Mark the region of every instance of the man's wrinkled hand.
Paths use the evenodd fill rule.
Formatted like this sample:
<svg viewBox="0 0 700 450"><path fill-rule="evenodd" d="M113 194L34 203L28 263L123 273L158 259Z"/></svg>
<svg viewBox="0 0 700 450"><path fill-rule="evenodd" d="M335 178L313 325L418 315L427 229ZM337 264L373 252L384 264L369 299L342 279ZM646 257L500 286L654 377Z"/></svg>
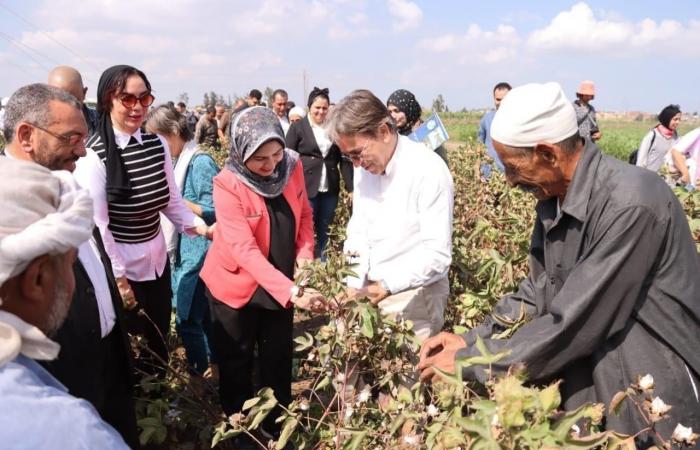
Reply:
<svg viewBox="0 0 700 450"><path fill-rule="evenodd" d="M457 351L467 346L463 338L452 333L442 332L424 342L421 348L420 355L420 360L416 368L420 373L420 380L424 382L432 381L437 373L434 368L439 369L447 373L453 374L455 371L455 361Z"/></svg>

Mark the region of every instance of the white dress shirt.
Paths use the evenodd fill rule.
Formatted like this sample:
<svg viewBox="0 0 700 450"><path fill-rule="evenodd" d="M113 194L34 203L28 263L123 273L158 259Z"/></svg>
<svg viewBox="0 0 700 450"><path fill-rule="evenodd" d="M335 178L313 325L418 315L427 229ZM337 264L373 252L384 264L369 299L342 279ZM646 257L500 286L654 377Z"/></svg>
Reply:
<svg viewBox="0 0 700 450"><path fill-rule="evenodd" d="M110 258L115 278L125 276L130 280L135 281L154 280L163 273L167 259L166 245L162 229L154 239L143 243L129 244L116 242L109 228L108 206L106 196L106 166L93 150L88 148L86 156L78 159L74 176L81 186L88 189L94 202L94 218L103 238L105 249ZM163 144L165 157L164 169L170 192L169 205L160 212L167 216L180 232L195 235L193 230L196 226L205 224L203 220L195 215L184 203L174 179L172 159L168 145L164 138L160 137ZM142 145L143 141L140 129L131 135L114 129L116 145L120 148L125 148L132 136Z"/></svg>
<svg viewBox="0 0 700 450"><path fill-rule="evenodd" d="M99 251L97 245L92 237L78 247L78 258L85 270L92 284L97 302L98 307L101 331L101 336L104 338L110 333L114 326L116 319L116 315L112 301L108 282L104 266L102 263Z"/></svg>
<svg viewBox="0 0 700 450"><path fill-rule="evenodd" d="M347 278L348 285L357 288L364 286L367 281L382 281L392 294L431 284L447 276L451 261L452 237L453 199L454 192L452 179L447 167L438 155L406 137L399 136L396 149L383 174L375 175L361 168L355 168L354 177L353 211L348 225L344 251L356 254L354 272L359 276Z"/></svg>
<svg viewBox="0 0 700 450"><path fill-rule="evenodd" d="M290 123L288 117L286 116L278 116L279 121L281 126L282 126L285 137L290 126Z"/></svg>
<svg viewBox="0 0 700 450"><path fill-rule="evenodd" d="M313 120L307 115L307 120L309 121L315 140L324 158L327 156L332 144L323 126L315 124ZM328 192L328 183L325 162L323 162L318 192Z"/></svg>

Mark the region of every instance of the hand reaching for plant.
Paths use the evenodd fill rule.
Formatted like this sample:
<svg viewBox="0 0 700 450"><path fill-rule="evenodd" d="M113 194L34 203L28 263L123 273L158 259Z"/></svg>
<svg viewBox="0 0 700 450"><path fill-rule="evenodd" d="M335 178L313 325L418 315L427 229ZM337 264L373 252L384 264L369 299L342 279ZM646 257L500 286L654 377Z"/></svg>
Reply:
<svg viewBox="0 0 700 450"><path fill-rule="evenodd" d="M426 340L421 347L420 356L420 360L417 366L417 370L420 371L420 380L424 382L432 381L433 377L437 374L434 368L437 368L443 371L451 374L455 372L455 359L457 351L467 346L465 341L460 336L450 333L442 332L437 335Z"/></svg>
<svg viewBox="0 0 700 450"><path fill-rule="evenodd" d="M300 296L292 296L291 301L296 307L314 312L324 312L327 308L327 303L323 295L314 289L306 288Z"/></svg>

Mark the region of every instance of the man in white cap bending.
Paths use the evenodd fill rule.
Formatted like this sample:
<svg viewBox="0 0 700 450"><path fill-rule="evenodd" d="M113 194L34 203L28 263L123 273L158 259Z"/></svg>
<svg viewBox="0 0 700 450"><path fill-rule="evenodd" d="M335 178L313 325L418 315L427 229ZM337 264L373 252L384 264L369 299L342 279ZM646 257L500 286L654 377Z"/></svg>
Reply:
<svg viewBox="0 0 700 450"><path fill-rule="evenodd" d="M4 158L0 158L0 243L0 442L3 448L50 449L85 448L128 449L120 435L110 426L104 422L91 404L67 394L66 388L34 360L50 360L57 357L61 346L46 337L59 329L69 309L74 288L73 267L79 245L90 237L94 225L92 219L92 201L87 191L79 191L67 172L63 178L36 164Z"/></svg>
<svg viewBox="0 0 700 450"><path fill-rule="evenodd" d="M493 372L504 372L514 363L525 363L530 381L541 384L560 379L564 409L571 410L586 402L610 402L614 394L636 381L636 377L651 373L656 383L654 394L671 406L671 420L656 424L656 429L667 439L678 422L697 430L700 425L699 380L700 354L697 350L700 329L700 265L685 215L674 194L657 175L603 155L592 142L580 139L574 108L556 83L526 85L512 90L500 105L490 132L510 185L529 191L539 200L530 251L530 272L515 294L504 296L484 323L461 336L443 333L424 342L418 368L424 381L435 376L434 367L454 373L456 358L480 355L474 344L478 335L492 353L510 350L510 354L492 365ZM606 417L606 427L625 433L635 433L648 426L628 401L619 414ZM522 309L530 320L505 340L491 338L506 328L495 316L517 320ZM473 366L462 369L463 377L484 382L489 377L485 367ZM637 438L638 448L647 448L654 438L644 433Z"/></svg>

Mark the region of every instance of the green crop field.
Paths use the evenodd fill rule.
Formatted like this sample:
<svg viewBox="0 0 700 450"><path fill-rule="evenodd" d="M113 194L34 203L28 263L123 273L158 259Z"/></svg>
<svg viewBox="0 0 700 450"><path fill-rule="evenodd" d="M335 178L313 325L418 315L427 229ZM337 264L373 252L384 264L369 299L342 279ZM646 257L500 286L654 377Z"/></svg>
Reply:
<svg viewBox="0 0 700 450"><path fill-rule="evenodd" d="M639 144L646 133L658 123L654 121L599 120L599 122L603 137L598 143L603 152L623 160L627 160L629 154L638 148ZM463 113L442 113L441 118L450 136L450 141L456 143L464 143L477 139L478 128L481 115L476 113L468 112ZM700 125L698 122L690 123L682 122L679 128L680 136Z"/></svg>

